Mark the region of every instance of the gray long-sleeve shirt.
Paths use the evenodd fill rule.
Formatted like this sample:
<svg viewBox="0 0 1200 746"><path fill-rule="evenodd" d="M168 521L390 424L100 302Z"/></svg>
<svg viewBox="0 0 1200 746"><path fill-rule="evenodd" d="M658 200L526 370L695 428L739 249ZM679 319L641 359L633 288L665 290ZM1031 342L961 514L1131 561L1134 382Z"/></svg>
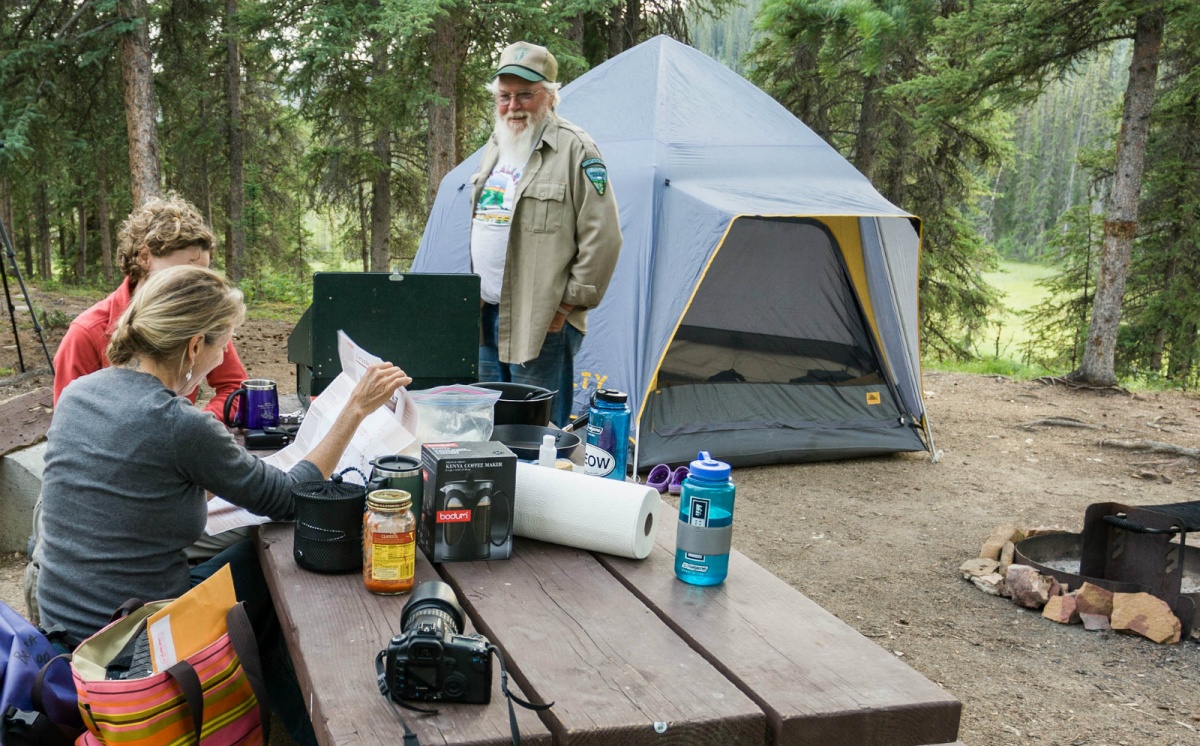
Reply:
<svg viewBox="0 0 1200 746"><path fill-rule="evenodd" d="M190 589L189 569L184 550L202 536L207 516L206 489L257 514L283 521L293 516L292 486L298 482L322 480L318 467L303 460L287 474L248 454L216 419L173 393L151 374L122 368L107 368L71 382L57 404L48 434L42 490L42 534L37 552L41 567L37 591L43 625L59 623L80 640L102 628L120 603L135 597L147 602L177 597Z"/></svg>

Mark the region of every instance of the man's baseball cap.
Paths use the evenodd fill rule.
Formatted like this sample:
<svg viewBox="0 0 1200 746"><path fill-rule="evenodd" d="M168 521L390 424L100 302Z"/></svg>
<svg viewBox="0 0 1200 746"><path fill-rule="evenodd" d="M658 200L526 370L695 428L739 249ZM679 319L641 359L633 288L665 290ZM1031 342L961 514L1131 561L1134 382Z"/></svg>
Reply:
<svg viewBox="0 0 1200 746"><path fill-rule="evenodd" d="M545 47L521 41L512 44L505 48L501 55L499 67L492 76L493 79L501 74L512 74L532 82L543 81L555 82L557 75L557 60Z"/></svg>

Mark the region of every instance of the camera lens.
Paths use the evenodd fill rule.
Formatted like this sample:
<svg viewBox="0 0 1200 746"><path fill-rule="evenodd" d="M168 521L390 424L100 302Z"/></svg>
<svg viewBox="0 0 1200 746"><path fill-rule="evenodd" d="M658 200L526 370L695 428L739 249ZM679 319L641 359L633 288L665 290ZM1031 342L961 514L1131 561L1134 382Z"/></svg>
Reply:
<svg viewBox="0 0 1200 746"><path fill-rule="evenodd" d="M423 624L430 624L439 632L449 628L452 634L461 634L465 624L465 614L450 586L440 581L427 581L418 585L405 605L401 615L401 628L406 633L415 630Z"/></svg>

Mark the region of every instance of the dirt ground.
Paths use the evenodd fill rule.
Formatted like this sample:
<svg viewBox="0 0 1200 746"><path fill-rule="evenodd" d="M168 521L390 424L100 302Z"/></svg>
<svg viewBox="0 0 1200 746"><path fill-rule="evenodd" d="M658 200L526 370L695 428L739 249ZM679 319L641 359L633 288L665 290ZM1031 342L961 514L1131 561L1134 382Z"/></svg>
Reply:
<svg viewBox="0 0 1200 746"><path fill-rule="evenodd" d="M1200 396L1176 393L1101 394L995 376L925 373L925 398L940 460L934 465L928 454L910 454L851 461L738 469L734 546L960 699L965 704L959 737L970 746L1034 743L1095 746L1200 744L1200 646L1192 642L1163 646L1135 637L1054 624L1003 599L987 596L959 577L957 566L975 555L994 527L1007 521L1021 526L1056 525L1079 532L1085 508L1095 501L1154 504L1194 500L1200 480L1195 459L1148 455L1099 445L1101 439L1158 440L1189 448L1200 448ZM276 378L283 392L295 392L294 368L286 360L287 322L248 321L235 342L251 376ZM20 375L7 313L0 334L0 370L0 401L51 382L39 343L28 329L21 334L26 365L36 371ZM26 559L18 554L0 560L0 597L21 610L19 575ZM71 318L92 300L44 294L31 291L37 311ZM1021 425L1049 417L1076 418L1096 429ZM63 328L47 330L51 354ZM18 321L28 327L28 315L18 310Z"/></svg>

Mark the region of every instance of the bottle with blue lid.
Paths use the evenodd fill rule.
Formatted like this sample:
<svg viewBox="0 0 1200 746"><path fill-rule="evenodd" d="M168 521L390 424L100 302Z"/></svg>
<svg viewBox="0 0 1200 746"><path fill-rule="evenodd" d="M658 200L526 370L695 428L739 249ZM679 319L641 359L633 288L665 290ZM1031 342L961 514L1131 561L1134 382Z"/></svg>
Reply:
<svg viewBox="0 0 1200 746"><path fill-rule="evenodd" d="M614 389L599 389L594 393L588 415L586 438L584 470L586 474L624 481L626 476L630 426L630 410L628 404L628 394Z"/></svg>
<svg viewBox="0 0 1200 746"><path fill-rule="evenodd" d="M729 464L713 459L708 451L701 451L696 461L690 462L688 475L682 484L677 532L677 546L675 562L675 572L678 578L688 583L703 586L719 585L727 576L732 533L732 521L735 498L735 486L730 480L731 469Z"/></svg>

